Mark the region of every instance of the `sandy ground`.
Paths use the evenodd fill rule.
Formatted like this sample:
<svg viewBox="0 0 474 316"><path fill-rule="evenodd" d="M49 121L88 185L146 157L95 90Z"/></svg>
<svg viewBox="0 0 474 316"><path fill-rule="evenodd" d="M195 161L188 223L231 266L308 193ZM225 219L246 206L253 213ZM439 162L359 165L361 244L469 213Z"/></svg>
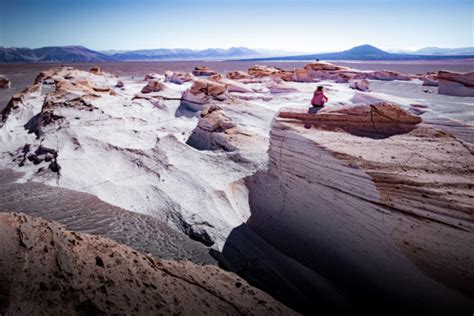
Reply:
<svg viewBox="0 0 474 316"><path fill-rule="evenodd" d="M216 262L209 254L208 249L201 243L194 241L155 218L150 216L130 212L102 201L96 197L90 194L49 186L36 182L30 182L22 184L14 183L22 174L9 170L2 169L0 173L0 211L6 211L19 212L62 223L70 230L107 237L145 253L150 253L156 258L162 259L189 260L196 263L207 264L215 264Z"/></svg>

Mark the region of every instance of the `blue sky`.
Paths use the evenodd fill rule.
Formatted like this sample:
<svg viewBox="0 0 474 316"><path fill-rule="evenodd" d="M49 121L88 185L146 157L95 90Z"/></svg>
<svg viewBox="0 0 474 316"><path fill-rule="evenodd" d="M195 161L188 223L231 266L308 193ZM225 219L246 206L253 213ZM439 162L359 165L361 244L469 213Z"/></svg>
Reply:
<svg viewBox="0 0 474 316"><path fill-rule="evenodd" d="M452 47L474 46L474 0L285 0L194 0L138 1L120 0L0 0L0 46L35 47L63 45L83 45L95 50L114 49L180 48L201 48L239 46L307 52L330 51L345 49L367 43L383 48L415 49L427 46Z"/></svg>

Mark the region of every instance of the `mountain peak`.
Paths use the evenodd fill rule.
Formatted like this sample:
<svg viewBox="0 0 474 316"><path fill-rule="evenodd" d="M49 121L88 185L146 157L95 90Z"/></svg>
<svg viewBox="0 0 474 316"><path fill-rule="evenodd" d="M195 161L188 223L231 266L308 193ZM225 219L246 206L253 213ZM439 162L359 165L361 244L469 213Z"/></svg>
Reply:
<svg viewBox="0 0 474 316"><path fill-rule="evenodd" d="M354 47L353 48L346 51L346 52L362 54L379 54L377 55L384 54L390 54L385 51L371 45L367 44L363 45L362 45Z"/></svg>

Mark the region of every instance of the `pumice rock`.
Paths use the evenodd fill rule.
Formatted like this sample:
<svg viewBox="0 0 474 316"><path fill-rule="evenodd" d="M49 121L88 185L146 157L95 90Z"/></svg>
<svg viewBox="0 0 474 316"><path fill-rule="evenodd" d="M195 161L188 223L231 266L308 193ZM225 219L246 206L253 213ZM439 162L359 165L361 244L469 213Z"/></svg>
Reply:
<svg viewBox="0 0 474 316"><path fill-rule="evenodd" d="M294 312L234 274L213 266L200 266L187 261L158 260L106 238L68 231L61 225L20 214L0 213L0 234L3 238L0 247L0 293L16 293L2 296L0 308L4 314L61 314L70 315L93 314L97 315L114 314L169 314L254 315L297 315Z"/></svg>
<svg viewBox="0 0 474 316"><path fill-rule="evenodd" d="M396 105L388 103L378 103L380 104L354 106L336 109L327 109L320 111L315 115L310 113L292 112L282 110L277 117L288 119L296 119L305 122L305 124L326 129L343 130L349 133L356 135L378 138L389 137L393 135L406 133L415 128L417 124L421 123L421 118L415 115L409 113Z"/></svg>
<svg viewBox="0 0 474 316"><path fill-rule="evenodd" d="M182 84L186 82L192 81L194 77L191 73L183 72L176 72L166 71L165 74L165 82L169 82L177 84Z"/></svg>
<svg viewBox="0 0 474 316"><path fill-rule="evenodd" d="M205 66L196 66L193 71L192 74L195 76L210 76L218 74L217 72Z"/></svg>
<svg viewBox="0 0 474 316"><path fill-rule="evenodd" d="M140 91L143 93L159 92L164 90L166 89L166 85L162 82L158 80L157 80L152 79L148 81L148 84Z"/></svg>
<svg viewBox="0 0 474 316"><path fill-rule="evenodd" d="M457 96L472 97L474 96L474 72L468 73L460 73L444 71L440 71L437 76L439 81L439 85L438 94Z"/></svg>
<svg viewBox="0 0 474 316"><path fill-rule="evenodd" d="M11 81L6 78L2 76L0 76L0 89L7 89L11 87Z"/></svg>
<svg viewBox="0 0 474 316"><path fill-rule="evenodd" d="M357 90L362 91L364 92L369 90L369 83L367 79L363 79L359 80L354 80L350 83L350 87Z"/></svg>

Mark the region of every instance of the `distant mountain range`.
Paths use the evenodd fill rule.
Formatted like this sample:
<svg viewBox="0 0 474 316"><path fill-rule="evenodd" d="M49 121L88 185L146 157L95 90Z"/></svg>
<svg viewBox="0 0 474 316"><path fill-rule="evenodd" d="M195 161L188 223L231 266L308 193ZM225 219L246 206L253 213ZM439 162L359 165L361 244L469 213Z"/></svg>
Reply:
<svg viewBox="0 0 474 316"><path fill-rule="evenodd" d="M424 48L413 51L397 49L386 50L391 53L404 54L427 55L474 55L474 47L452 48L429 47Z"/></svg>
<svg viewBox="0 0 474 316"><path fill-rule="evenodd" d="M60 47L45 47L36 49L22 48L6 48L0 47L0 63L17 63L40 62L94 62L107 61L111 58L105 54L80 46L62 46Z"/></svg>
<svg viewBox="0 0 474 316"><path fill-rule="evenodd" d="M0 47L0 63L56 62L95 62L118 61L141 61L164 60L191 60L234 59L281 55L291 53L276 52L272 54L271 51L259 51L242 47L235 47L227 49L207 49L203 50L181 49L158 49L123 51L116 51L112 50L100 52L91 50L81 46L65 46L63 47L47 47L35 49L23 48L6 48Z"/></svg>
<svg viewBox="0 0 474 316"><path fill-rule="evenodd" d="M253 61L288 60L312 60L316 59L327 60L410 60L433 59L453 59L474 58L474 47L452 49L431 47L408 53L404 52L400 53L388 52L369 45L363 45L341 52L310 54L298 54L273 50L258 50L241 47L235 47L227 49L206 49L202 50L182 49L155 49L124 51L110 50L101 52L92 50L81 46L71 46L45 47L36 49L22 48L6 48L0 47L0 63L22 63L45 62L102 62L125 61L148 61L171 60L249 60Z"/></svg>
<svg viewBox="0 0 474 316"><path fill-rule="evenodd" d="M474 52L471 54L445 54L441 55L427 54L422 54L392 53L382 50L371 45L361 45L345 51L340 52L328 53L313 54L290 56L285 56L265 58L259 58L245 59L251 61L293 60L314 60L318 59L323 60L419 60L454 59L459 59L474 58Z"/></svg>

